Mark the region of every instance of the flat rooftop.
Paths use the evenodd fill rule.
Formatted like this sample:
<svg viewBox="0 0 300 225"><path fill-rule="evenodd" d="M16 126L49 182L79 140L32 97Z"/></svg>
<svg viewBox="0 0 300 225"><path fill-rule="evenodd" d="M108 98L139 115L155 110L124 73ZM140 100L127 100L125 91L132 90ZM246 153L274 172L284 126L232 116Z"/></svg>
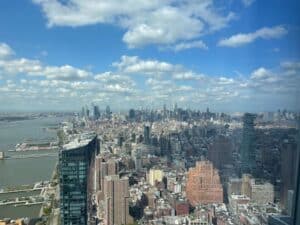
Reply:
<svg viewBox="0 0 300 225"><path fill-rule="evenodd" d="M85 146L91 142L96 136L96 134L94 133L80 133L82 134L78 134L73 137L72 136L72 141L64 145L63 146L62 150L69 150L82 147Z"/></svg>

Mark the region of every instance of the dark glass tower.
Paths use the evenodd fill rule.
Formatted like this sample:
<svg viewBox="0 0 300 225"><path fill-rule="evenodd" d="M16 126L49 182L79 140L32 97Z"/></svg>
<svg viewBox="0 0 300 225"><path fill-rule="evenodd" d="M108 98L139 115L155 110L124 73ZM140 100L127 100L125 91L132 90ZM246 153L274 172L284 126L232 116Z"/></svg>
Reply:
<svg viewBox="0 0 300 225"><path fill-rule="evenodd" d="M243 134L241 146L241 172L244 173L249 173L254 174L255 172L256 165L255 156L255 136L254 121L256 117L256 115L255 114L245 113L243 119Z"/></svg>
<svg viewBox="0 0 300 225"><path fill-rule="evenodd" d="M84 225L88 223L88 215L89 195L92 191L94 186L93 181L94 167L95 157L99 150L99 146L97 136L93 134L82 134L68 144L63 146L63 147L59 152L59 163L60 185L60 210L61 224L64 225L69 224Z"/></svg>
<svg viewBox="0 0 300 225"><path fill-rule="evenodd" d="M148 145L149 143L150 145L150 126L149 125L145 125L144 128L144 143Z"/></svg>
<svg viewBox="0 0 300 225"><path fill-rule="evenodd" d="M100 118L100 112L99 107L95 105L94 108L94 119L96 120Z"/></svg>

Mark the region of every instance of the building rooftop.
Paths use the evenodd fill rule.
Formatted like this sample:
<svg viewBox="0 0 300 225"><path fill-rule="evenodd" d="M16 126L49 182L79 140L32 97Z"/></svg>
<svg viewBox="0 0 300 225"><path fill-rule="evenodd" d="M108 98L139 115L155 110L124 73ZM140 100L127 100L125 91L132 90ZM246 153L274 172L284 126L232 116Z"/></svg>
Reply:
<svg viewBox="0 0 300 225"><path fill-rule="evenodd" d="M93 139L97 136L96 135L95 133L80 133L82 134L78 134L73 137L72 141L64 145L63 146L62 150L69 150L82 147L90 143L92 139Z"/></svg>

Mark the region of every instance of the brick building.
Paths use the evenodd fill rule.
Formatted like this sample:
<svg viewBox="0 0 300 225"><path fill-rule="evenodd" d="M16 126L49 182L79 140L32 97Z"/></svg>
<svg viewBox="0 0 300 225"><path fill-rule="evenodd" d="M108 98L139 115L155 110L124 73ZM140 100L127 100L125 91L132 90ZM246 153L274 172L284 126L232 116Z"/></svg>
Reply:
<svg viewBox="0 0 300 225"><path fill-rule="evenodd" d="M223 189L220 180L219 174L217 169L215 169L210 161L198 161L195 168L190 168L187 175L186 194L188 200L189 200L190 204L194 206L200 203L206 204L211 203L223 203Z"/></svg>

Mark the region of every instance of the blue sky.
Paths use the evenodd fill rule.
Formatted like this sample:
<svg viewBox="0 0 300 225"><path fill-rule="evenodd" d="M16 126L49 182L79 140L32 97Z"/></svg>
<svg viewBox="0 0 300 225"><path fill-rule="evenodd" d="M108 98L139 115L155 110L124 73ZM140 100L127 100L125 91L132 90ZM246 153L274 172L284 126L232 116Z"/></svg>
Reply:
<svg viewBox="0 0 300 225"><path fill-rule="evenodd" d="M184 1L172 0L113 0L109 1L95 0L31 0L6 0L0 2L0 101L2 110L75 110L86 104L95 103L104 109L107 104L116 110L134 107L160 107L165 103L169 106L177 102L179 106L203 109L209 106L213 110L229 112L234 111L267 111L285 108L292 110L299 110L300 60L300 28L299 1L219 0L188 0Z"/></svg>

